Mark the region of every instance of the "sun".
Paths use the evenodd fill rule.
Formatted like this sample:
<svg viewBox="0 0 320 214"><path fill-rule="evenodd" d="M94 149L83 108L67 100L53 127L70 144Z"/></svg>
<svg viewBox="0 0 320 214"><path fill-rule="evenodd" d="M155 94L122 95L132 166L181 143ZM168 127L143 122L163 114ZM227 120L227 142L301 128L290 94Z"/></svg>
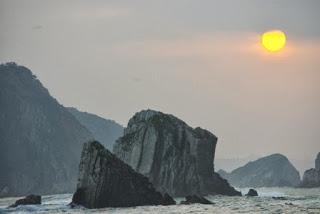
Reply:
<svg viewBox="0 0 320 214"><path fill-rule="evenodd" d="M284 48L286 44L286 37L285 33L279 30L272 30L274 31L270 31L266 32L262 35L261 42L264 48L269 51L272 52L278 52Z"/></svg>

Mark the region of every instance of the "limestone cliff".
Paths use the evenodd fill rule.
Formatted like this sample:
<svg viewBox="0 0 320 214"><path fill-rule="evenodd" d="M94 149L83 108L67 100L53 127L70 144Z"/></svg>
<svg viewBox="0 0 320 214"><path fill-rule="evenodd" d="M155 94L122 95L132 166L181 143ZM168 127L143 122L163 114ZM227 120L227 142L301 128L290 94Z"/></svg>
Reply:
<svg viewBox="0 0 320 214"><path fill-rule="evenodd" d="M226 180L222 179L218 174L214 173L214 167L213 163L217 139L212 133L199 127L194 129L181 120L171 115L151 110L144 110L134 115L130 120L127 127L124 131L124 136L118 139L114 147L114 153L122 160L131 166L138 172L148 177L157 189L162 192L166 192L173 196L183 196L196 194L201 195L214 194L237 195L241 194L227 184Z"/></svg>

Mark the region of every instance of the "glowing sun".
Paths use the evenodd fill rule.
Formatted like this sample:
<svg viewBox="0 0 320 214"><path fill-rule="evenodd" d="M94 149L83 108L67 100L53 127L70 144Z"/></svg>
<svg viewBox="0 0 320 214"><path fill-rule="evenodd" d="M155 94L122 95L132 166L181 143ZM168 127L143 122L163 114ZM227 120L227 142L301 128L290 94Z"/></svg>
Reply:
<svg viewBox="0 0 320 214"><path fill-rule="evenodd" d="M264 48L269 51L272 52L277 52L281 50L285 47L286 43L286 37L285 33L279 30L272 30L274 31L270 31L266 32L262 35L261 42Z"/></svg>

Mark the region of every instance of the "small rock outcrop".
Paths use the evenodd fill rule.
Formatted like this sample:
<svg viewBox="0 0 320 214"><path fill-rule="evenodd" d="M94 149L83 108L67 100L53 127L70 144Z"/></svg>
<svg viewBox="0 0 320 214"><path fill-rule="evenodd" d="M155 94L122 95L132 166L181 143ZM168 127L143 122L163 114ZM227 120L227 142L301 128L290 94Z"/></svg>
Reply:
<svg viewBox="0 0 320 214"><path fill-rule="evenodd" d="M257 191L253 189L249 189L248 193L244 196L258 196L258 192Z"/></svg>
<svg viewBox="0 0 320 214"><path fill-rule="evenodd" d="M126 207L148 205L166 205L175 204L174 200L168 195L162 196L162 194L156 191L152 184L148 180L146 177L136 172L128 165L123 162L97 142L93 141L94 142L85 143L83 149L79 169L79 176L77 188L72 200L72 205L81 205L87 208L120 207Z"/></svg>
<svg viewBox="0 0 320 214"><path fill-rule="evenodd" d="M318 154L315 161L315 168L310 169L305 171L303 177L302 181L300 186L303 187L311 188L312 187L320 187L320 153L318 153Z"/></svg>
<svg viewBox="0 0 320 214"><path fill-rule="evenodd" d="M41 204L41 196L37 195L29 195L24 198L18 200L13 204L8 207L16 207L20 205L28 205Z"/></svg>
<svg viewBox="0 0 320 214"><path fill-rule="evenodd" d="M164 193L166 192L173 196L182 197L189 195L204 195L211 194L238 195L242 194L228 184L228 182L215 173L213 164L216 145L218 138L208 131L200 128L193 129L181 120L171 115L151 110L144 110L134 115L130 120L127 127L124 131L124 136L118 139L114 147L114 153L122 160L128 164L136 171L148 177L158 191Z"/></svg>
<svg viewBox="0 0 320 214"><path fill-rule="evenodd" d="M195 195L189 195L191 196L186 196L185 199L186 199L185 201L181 201L180 205L181 204L185 204L183 205L190 204L198 203L201 204L212 204L214 203L208 200L204 197Z"/></svg>
<svg viewBox="0 0 320 214"><path fill-rule="evenodd" d="M300 176L297 170L284 155L278 154L273 154L248 163L245 165L234 170L230 173L226 173L225 171L220 171L220 175L229 181L232 185L243 188L244 187L269 187L298 186L300 182Z"/></svg>

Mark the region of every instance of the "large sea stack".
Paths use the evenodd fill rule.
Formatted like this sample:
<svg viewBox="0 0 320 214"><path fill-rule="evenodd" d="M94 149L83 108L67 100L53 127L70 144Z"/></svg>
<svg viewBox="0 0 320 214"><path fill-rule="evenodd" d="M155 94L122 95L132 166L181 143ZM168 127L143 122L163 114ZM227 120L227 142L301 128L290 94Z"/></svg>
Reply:
<svg viewBox="0 0 320 214"><path fill-rule="evenodd" d="M230 173L223 171L224 170L219 171L220 175L225 178L233 185L239 187L276 187L291 186L295 186L299 185L300 181L300 176L297 170L284 155L278 154L273 154L248 163L245 165L234 170Z"/></svg>
<svg viewBox="0 0 320 214"><path fill-rule="evenodd" d="M77 168L80 158L82 143L87 141L93 138L90 132L84 127L61 105L50 95L47 89L43 87L39 80L32 74L30 70L14 63L0 64L0 196L18 196L30 194L50 194L68 192L72 192L76 186L77 174Z"/></svg>
<svg viewBox="0 0 320 214"><path fill-rule="evenodd" d="M124 136L118 139L114 147L114 153L122 160L128 164L136 171L148 177L155 187L162 193L166 192L173 196L202 195L213 194L236 195L240 195L240 193L230 186L227 181L221 178L218 174L214 173L214 165L213 165L215 150L217 141L217 137L208 131L200 128L193 129L181 120L171 115L151 110L143 110L132 117L129 122L127 127L124 131Z"/></svg>
<svg viewBox="0 0 320 214"><path fill-rule="evenodd" d="M93 141L94 142L85 143L83 148L79 170L79 178L76 192L73 197L72 204L81 205L88 208L119 207L126 207L148 205L166 205L175 204L174 200L168 195L162 196L162 194L156 191L152 184L148 180L146 177L134 171L130 166L126 164L102 146L99 142Z"/></svg>
<svg viewBox="0 0 320 214"><path fill-rule="evenodd" d="M315 163L315 168L310 169L305 171L303 177L303 179L300 186L303 187L310 187L308 188L315 187L320 187L320 152L319 152L316 158Z"/></svg>

